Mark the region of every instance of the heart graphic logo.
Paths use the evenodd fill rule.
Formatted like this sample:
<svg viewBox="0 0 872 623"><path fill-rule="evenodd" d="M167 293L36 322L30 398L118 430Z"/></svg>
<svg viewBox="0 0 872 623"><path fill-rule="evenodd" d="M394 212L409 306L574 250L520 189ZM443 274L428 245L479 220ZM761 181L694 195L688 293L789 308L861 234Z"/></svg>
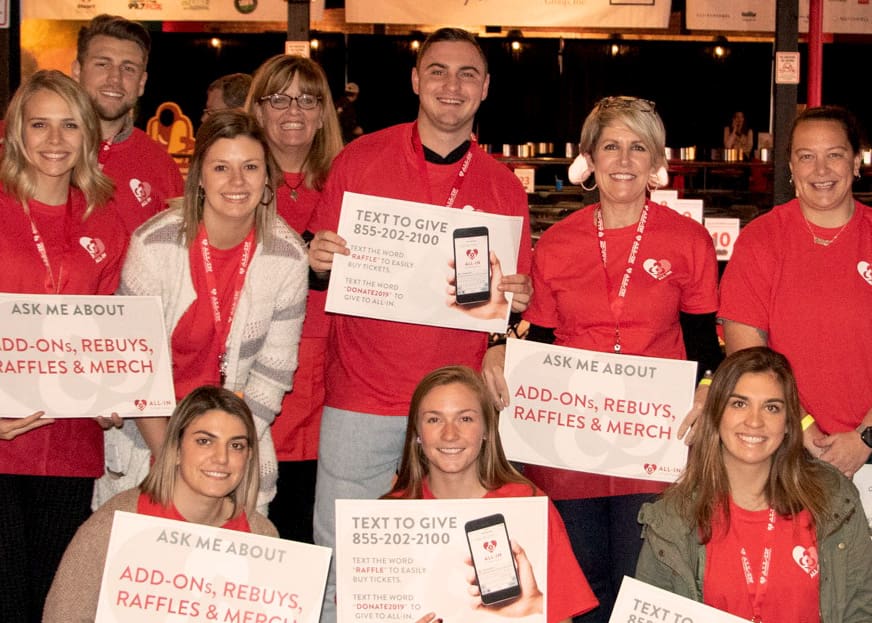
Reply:
<svg viewBox="0 0 872 623"><path fill-rule="evenodd" d="M152 200L151 195L152 188L149 182L139 180L135 178L131 178L129 181L129 187L140 204L144 207L148 205Z"/></svg>
<svg viewBox="0 0 872 623"><path fill-rule="evenodd" d="M478 254L478 249L476 248L469 248L471 249L467 249L466 254L469 260L475 260Z"/></svg>
<svg viewBox="0 0 872 623"><path fill-rule="evenodd" d="M671 264L668 260L664 259L657 260L652 258L649 258L643 261L643 268L649 275L658 280L661 280L671 274Z"/></svg>
<svg viewBox="0 0 872 623"><path fill-rule="evenodd" d="M872 264L866 261L860 261L857 265L857 269L862 278L868 283L872 286Z"/></svg>
<svg viewBox="0 0 872 623"><path fill-rule="evenodd" d="M655 472L657 468L657 464L650 464L646 463L645 465L644 463L644 469L646 473L650 475L651 474Z"/></svg>
<svg viewBox="0 0 872 623"><path fill-rule="evenodd" d="M79 238L80 245L87 251L96 264L103 261L107 256L105 244L98 238L93 238L85 236Z"/></svg>
<svg viewBox="0 0 872 623"><path fill-rule="evenodd" d="M483 548L487 551L491 553L496 549L497 545L497 544L496 540L490 540L482 543Z"/></svg>
<svg viewBox="0 0 872 623"><path fill-rule="evenodd" d="M794 560L799 566L804 571L812 577L816 576L818 572L818 557L816 549L814 546L807 548L797 544L792 551L792 555Z"/></svg>
<svg viewBox="0 0 872 623"><path fill-rule="evenodd" d="M142 399L136 399L135 401L134 399L134 404L140 411L144 411L147 405L146 400Z"/></svg>

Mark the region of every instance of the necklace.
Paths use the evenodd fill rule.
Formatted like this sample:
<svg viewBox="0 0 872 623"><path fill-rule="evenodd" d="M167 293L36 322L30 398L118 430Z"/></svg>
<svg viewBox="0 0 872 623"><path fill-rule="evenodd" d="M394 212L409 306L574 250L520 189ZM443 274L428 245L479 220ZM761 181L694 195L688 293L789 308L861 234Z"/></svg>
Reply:
<svg viewBox="0 0 872 623"><path fill-rule="evenodd" d="M807 228L812 237L815 245L828 246L836 241L850 223L853 217L853 210L852 213L848 220L839 230L833 238L829 239L822 238L817 235L812 228L811 224L803 214L803 218Z"/></svg>
<svg viewBox="0 0 872 623"><path fill-rule="evenodd" d="M305 180L305 174L301 172L300 175L300 180L293 186L289 185L291 198L295 203L298 199L298 194L297 189L302 185Z"/></svg>

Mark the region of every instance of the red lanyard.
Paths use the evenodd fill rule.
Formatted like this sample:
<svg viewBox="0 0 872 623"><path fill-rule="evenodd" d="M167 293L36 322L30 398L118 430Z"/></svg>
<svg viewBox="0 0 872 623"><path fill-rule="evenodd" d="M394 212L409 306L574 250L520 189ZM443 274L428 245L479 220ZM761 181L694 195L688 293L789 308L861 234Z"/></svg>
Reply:
<svg viewBox="0 0 872 623"><path fill-rule="evenodd" d="M464 158L445 203L445 207L452 207L459 193L467 174L477 143L475 137L472 135L470 146ZM418 159L418 167L422 182L428 180L427 171L427 167L422 144L418 130L417 121L412 125L412 135L413 147ZM434 203L429 184L426 187L428 193L429 203Z"/></svg>
<svg viewBox="0 0 872 623"><path fill-rule="evenodd" d="M640 216L635 235L628 257L626 267L616 296L612 300L612 288L607 265L607 251L602 212L602 207L596 208L595 219L602 262L606 280L609 298L609 305L615 321L615 340L614 349L615 353L621 353L620 317L621 318L633 269L643 237L648 215L648 206L646 202Z"/></svg>
<svg viewBox="0 0 872 623"><path fill-rule="evenodd" d="M774 546L776 515L774 508L769 509L764 548L762 557L760 574L756 583L752 574L750 562L745 547L740 549L742 567L748 592L752 603L753 623L762 623L761 609L763 600L768 587L768 579Z"/></svg>
<svg viewBox="0 0 872 623"><path fill-rule="evenodd" d="M227 369L226 344L249 264L255 236L254 229L248 234L243 243L242 255L236 277L230 310L226 317L222 316L216 280L211 259L211 252L204 224L200 223L196 243L200 246L202 261L213 314L216 335L221 349L218 360L221 386L224 385Z"/></svg>
<svg viewBox="0 0 872 623"><path fill-rule="evenodd" d="M57 279L56 280L48 255L47 249L45 243L27 206L22 204L25 214L28 218L30 222L32 233L32 239L44 265L46 270L46 279L45 288L47 293L60 294L64 255L68 252L69 233L68 228L72 209L71 202L71 198L69 194L64 215L64 222L61 230L64 237L64 248L59 262Z"/></svg>

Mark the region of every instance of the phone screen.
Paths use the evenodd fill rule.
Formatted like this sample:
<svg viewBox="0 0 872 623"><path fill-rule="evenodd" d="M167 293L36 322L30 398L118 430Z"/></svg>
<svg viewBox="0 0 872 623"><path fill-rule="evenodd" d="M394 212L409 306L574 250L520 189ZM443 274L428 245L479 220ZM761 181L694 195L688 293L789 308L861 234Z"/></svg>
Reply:
<svg viewBox="0 0 872 623"><path fill-rule="evenodd" d="M453 238L456 276L456 298L458 303L463 304L486 301L490 298L489 242L487 229L483 227L455 230Z"/></svg>
<svg viewBox="0 0 872 623"><path fill-rule="evenodd" d="M516 597L520 594L519 584L505 523L500 515L493 518L485 518L476 522L470 522L467 528L467 536L483 603L488 604Z"/></svg>

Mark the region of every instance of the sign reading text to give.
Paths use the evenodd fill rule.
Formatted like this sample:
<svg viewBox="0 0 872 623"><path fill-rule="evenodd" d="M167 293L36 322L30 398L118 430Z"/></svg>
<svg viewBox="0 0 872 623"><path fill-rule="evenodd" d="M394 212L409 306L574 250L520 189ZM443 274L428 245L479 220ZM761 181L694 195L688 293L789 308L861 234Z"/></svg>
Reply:
<svg viewBox="0 0 872 623"><path fill-rule="evenodd" d="M629 577L624 576L609 623L748 623L744 619Z"/></svg>
<svg viewBox="0 0 872 623"><path fill-rule="evenodd" d="M674 482L686 463L686 445L675 437L678 426L692 405L696 362L603 353L510 339L507 345L505 373L512 403L500 415L500 433L507 456L516 461L612 476Z"/></svg>
<svg viewBox="0 0 872 623"><path fill-rule="evenodd" d="M330 556L329 548L197 524L116 511L107 553L95 623L256 623L318 623Z"/></svg>
<svg viewBox="0 0 872 623"><path fill-rule="evenodd" d="M337 232L346 240L351 254L334 256L325 308L327 311L384 320L489 332L505 332L512 298L496 290L500 275L515 274L523 219L471 210L464 210L345 192ZM460 302L466 289L481 296L470 296L468 301Z"/></svg>
<svg viewBox="0 0 872 623"><path fill-rule="evenodd" d="M90 417L115 413L126 417L169 416L175 406L170 359L159 297L84 296L66 295L0 294L0 417L24 417L42 409L51 418Z"/></svg>
<svg viewBox="0 0 872 623"><path fill-rule="evenodd" d="M545 623L547 608L548 501L546 497L525 497L437 500L336 500L336 544L337 610L339 622L358 622L415 621L431 611L446 623L471 623L510 620L500 606L512 606L526 615L522 620L528 623ZM518 557L511 558L509 540L519 545L526 555L525 568L518 568L518 574L532 573L534 584L545 597L538 604L529 583L506 603L487 605L470 594L477 570L481 583L495 587L515 586L513 571L520 563Z"/></svg>

